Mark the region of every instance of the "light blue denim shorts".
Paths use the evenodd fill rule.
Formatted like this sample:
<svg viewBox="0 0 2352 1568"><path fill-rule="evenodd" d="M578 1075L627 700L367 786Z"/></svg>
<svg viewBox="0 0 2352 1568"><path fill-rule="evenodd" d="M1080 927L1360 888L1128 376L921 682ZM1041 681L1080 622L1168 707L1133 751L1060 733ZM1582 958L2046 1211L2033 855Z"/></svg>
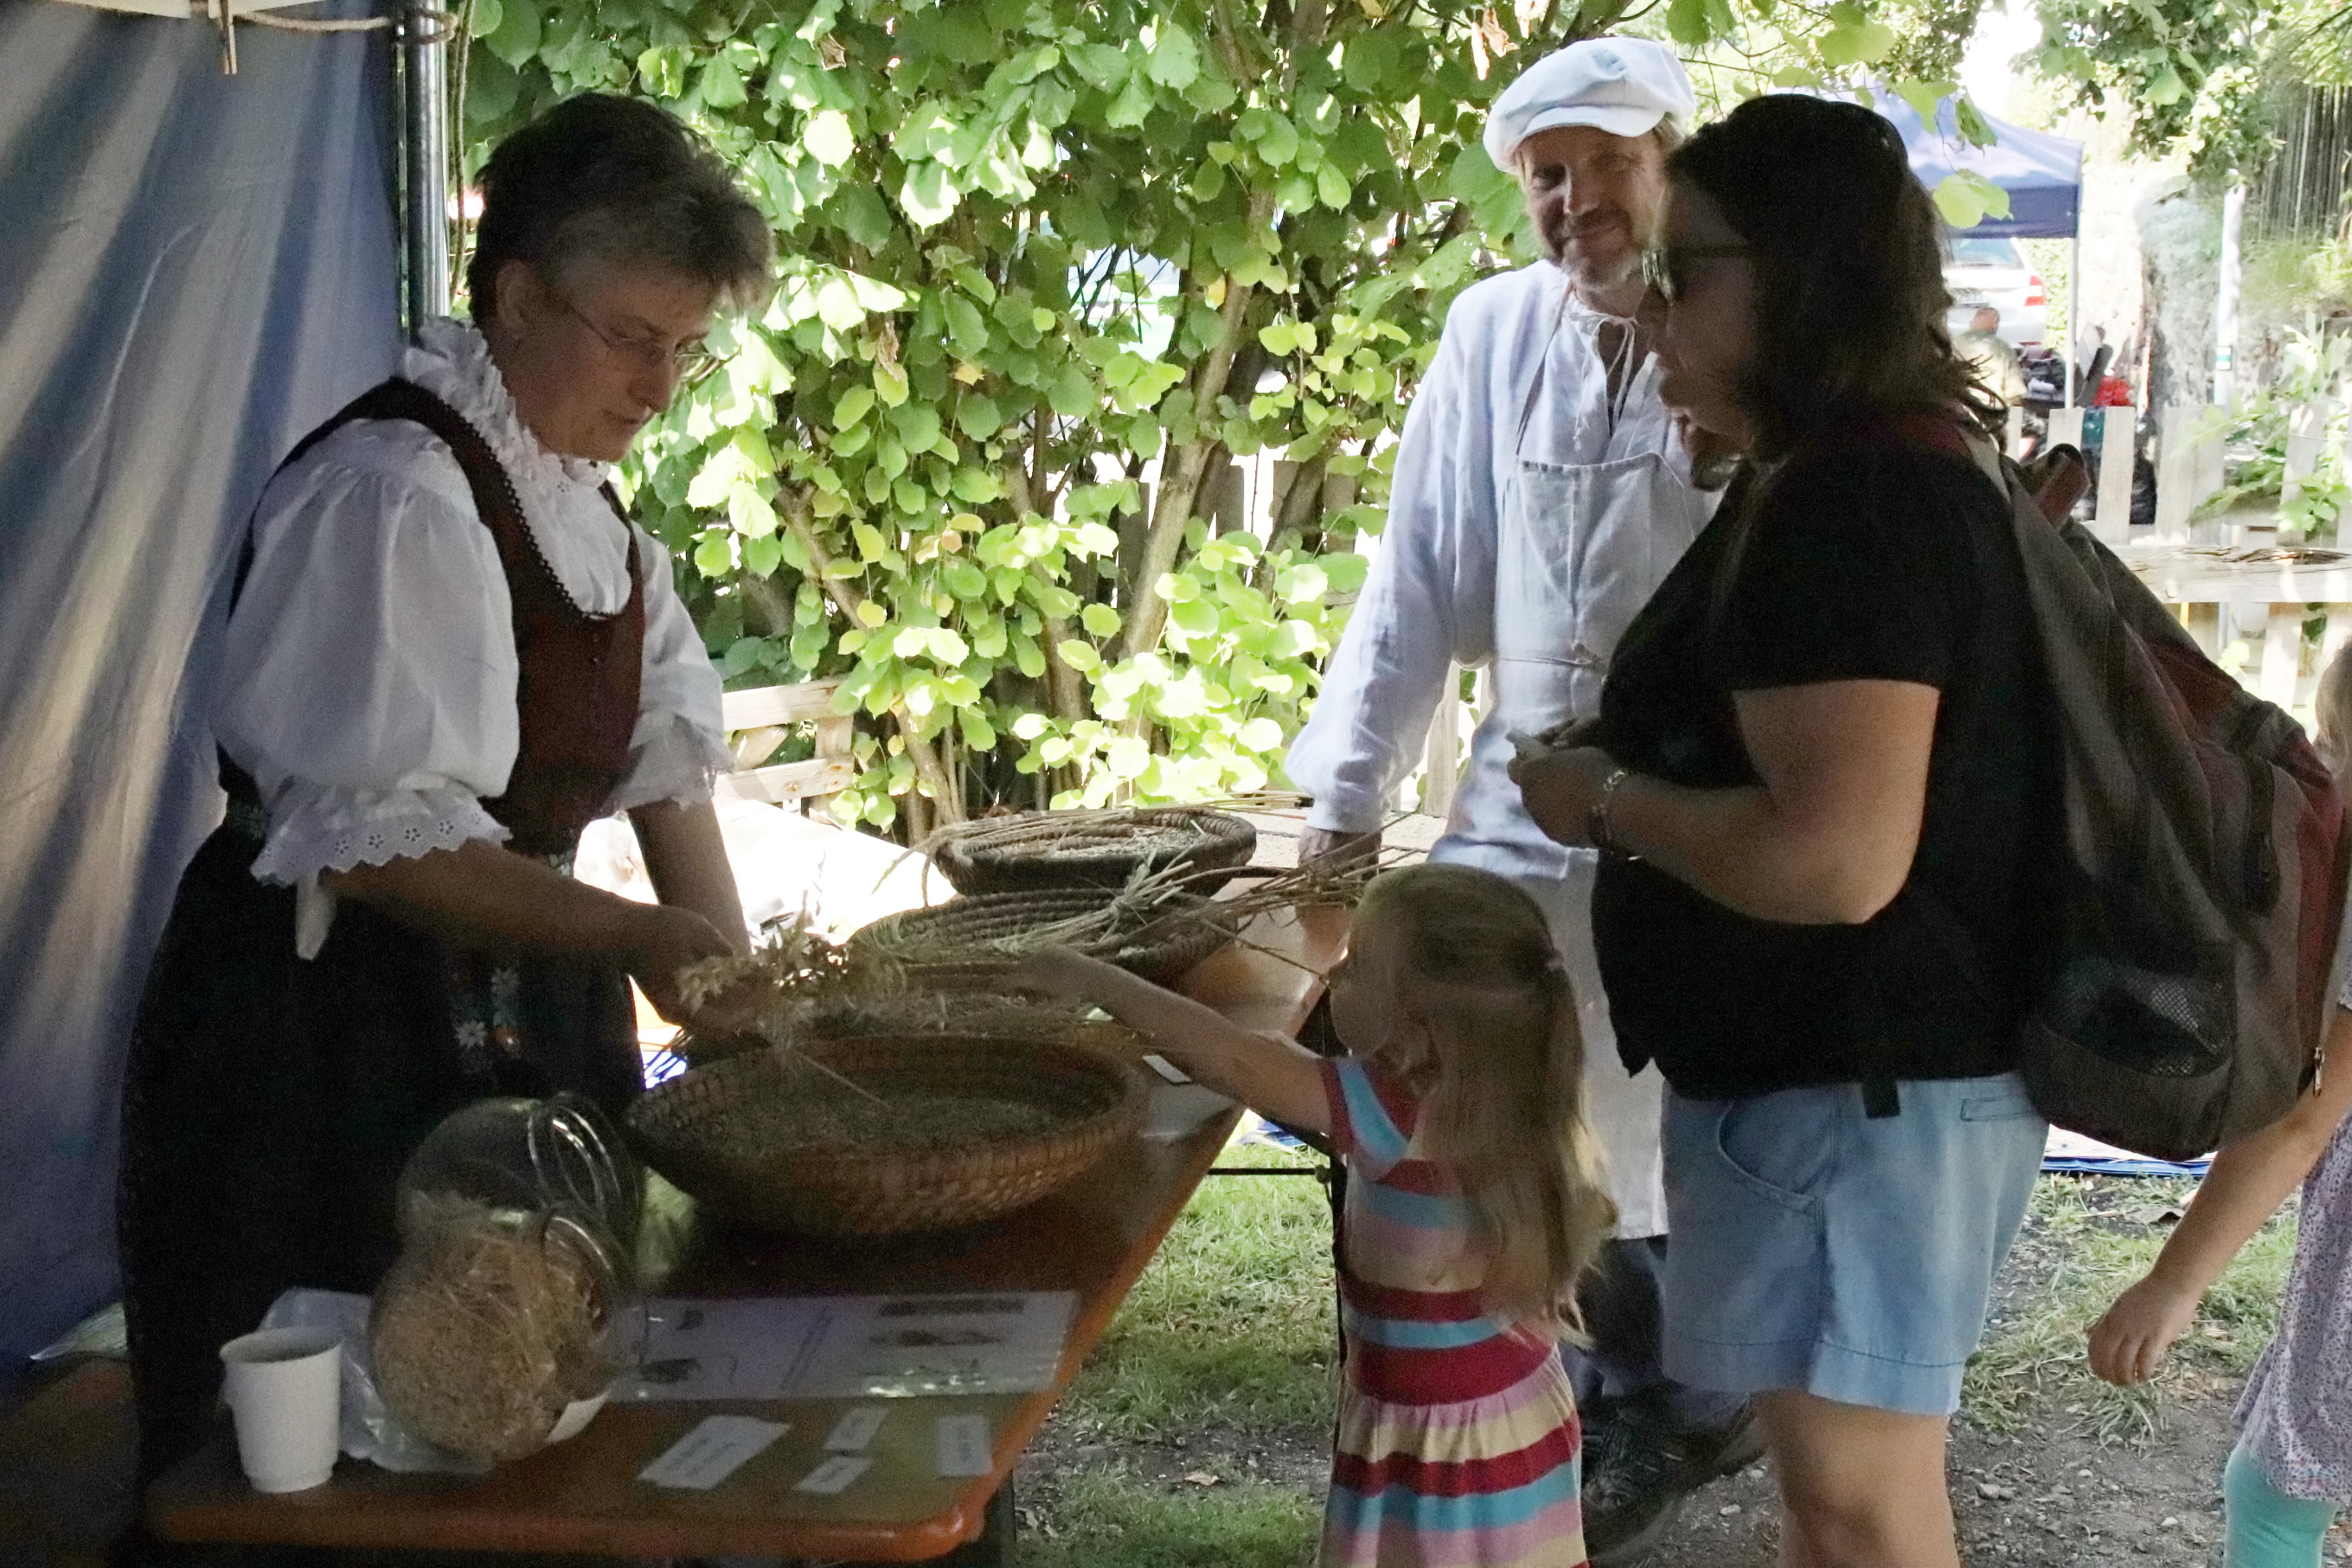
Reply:
<svg viewBox="0 0 2352 1568"><path fill-rule="evenodd" d="M2048 1128L2015 1074L1899 1084L1900 1114L1871 1119L1858 1085L1800 1089L1736 1101L1698 1101L1666 1095L1664 1167L1670 1236L1664 1272L1664 1370L1693 1387L1742 1394L1794 1389L1847 1404L1942 1416L1958 1410L1963 1366L1982 1331L1993 1279L2023 1220Z"/></svg>

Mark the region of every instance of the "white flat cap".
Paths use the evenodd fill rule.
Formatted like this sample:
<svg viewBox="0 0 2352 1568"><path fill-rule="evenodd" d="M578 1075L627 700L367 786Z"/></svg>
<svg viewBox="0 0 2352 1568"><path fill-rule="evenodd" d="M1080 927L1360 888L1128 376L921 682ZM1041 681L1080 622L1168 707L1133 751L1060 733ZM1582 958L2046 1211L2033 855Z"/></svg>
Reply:
<svg viewBox="0 0 2352 1568"><path fill-rule="evenodd" d="M1648 133L1668 114L1688 118L1696 109L1696 94L1682 63L1667 47L1649 39L1606 36L1574 43L1539 60L1518 77L1495 103L1484 130L1484 147L1496 168L1509 170L1522 142L1533 134L1560 126L1591 126L1613 135L1633 137Z"/></svg>

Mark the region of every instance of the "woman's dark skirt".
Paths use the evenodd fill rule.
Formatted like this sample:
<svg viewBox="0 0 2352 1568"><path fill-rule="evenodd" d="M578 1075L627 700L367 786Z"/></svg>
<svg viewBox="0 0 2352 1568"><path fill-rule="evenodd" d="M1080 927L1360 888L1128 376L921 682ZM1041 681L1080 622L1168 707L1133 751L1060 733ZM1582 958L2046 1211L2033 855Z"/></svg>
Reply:
<svg viewBox="0 0 2352 1568"><path fill-rule="evenodd" d="M247 829L230 824L208 839L182 881L133 1031L124 1099L119 1228L144 1480L199 1447L209 1430L222 1378L218 1347L255 1326L279 1292L299 1286L367 1293L397 1254L394 1188L407 1156L445 1115L484 1096L581 1091L616 1116L642 1086L627 982L617 970L582 962L538 959L505 964L455 949L349 898L341 902L328 941L313 961L295 956L295 891L255 881L248 870L261 845Z"/></svg>

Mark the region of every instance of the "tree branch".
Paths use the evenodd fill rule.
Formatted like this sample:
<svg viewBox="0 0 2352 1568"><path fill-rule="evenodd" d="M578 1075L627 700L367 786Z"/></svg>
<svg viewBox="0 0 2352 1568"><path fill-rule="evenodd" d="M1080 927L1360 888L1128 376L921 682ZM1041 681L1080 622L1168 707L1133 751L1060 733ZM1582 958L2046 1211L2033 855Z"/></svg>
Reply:
<svg viewBox="0 0 2352 1568"><path fill-rule="evenodd" d="M1121 657L1130 657L1157 646L1165 625L1167 608L1156 587L1160 577L1172 570L1203 479L1214 457L1223 450L1220 439L1205 431L1213 427L1215 400L1224 394L1253 289L1227 277L1219 340L1205 357L1193 381L1194 414L1204 432L1181 449L1171 468L1164 465L1144 549L1130 598L1131 610L1121 644ZM1253 219L1261 223L1260 208L1270 214L1271 194L1263 193L1252 204Z"/></svg>

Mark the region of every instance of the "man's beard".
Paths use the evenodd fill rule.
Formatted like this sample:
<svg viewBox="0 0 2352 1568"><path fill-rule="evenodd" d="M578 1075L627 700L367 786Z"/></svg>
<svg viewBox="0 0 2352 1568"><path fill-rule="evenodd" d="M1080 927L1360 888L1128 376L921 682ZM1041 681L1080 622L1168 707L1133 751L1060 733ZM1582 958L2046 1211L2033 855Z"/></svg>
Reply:
<svg viewBox="0 0 2352 1568"><path fill-rule="evenodd" d="M1609 260L1597 260L1573 246L1573 235L1567 236L1571 243L1561 243L1549 234L1540 237L1550 260L1578 286L1586 290L1612 290L1631 283L1640 274L1643 259L1643 247L1637 246Z"/></svg>
<svg viewBox="0 0 2352 1568"><path fill-rule="evenodd" d="M1632 283L1640 275L1643 258L1640 251L1634 250L1604 263L1580 257L1571 260L1565 251L1554 256L1555 262L1579 287L1588 290L1612 290Z"/></svg>

